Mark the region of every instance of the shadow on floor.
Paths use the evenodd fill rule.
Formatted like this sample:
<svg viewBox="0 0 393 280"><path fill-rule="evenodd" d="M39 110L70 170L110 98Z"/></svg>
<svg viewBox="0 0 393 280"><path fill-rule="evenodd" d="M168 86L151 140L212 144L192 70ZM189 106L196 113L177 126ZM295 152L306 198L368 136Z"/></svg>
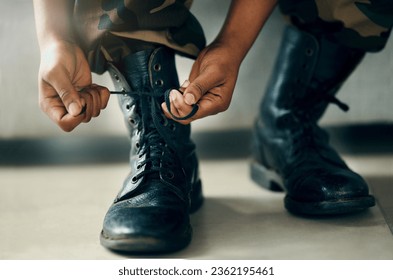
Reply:
<svg viewBox="0 0 393 280"><path fill-rule="evenodd" d="M172 254L160 255L143 255L143 258L186 258L191 255L195 258L202 258L214 254L217 258L228 259L247 259L251 256L256 259L284 259L289 257L284 253L295 249L298 253L292 252L291 258L307 258L308 254L314 254L315 246L312 250L307 243L322 244L331 237L333 233L341 233L348 234L348 231L356 232L357 228L372 228L380 225L373 212L369 210L359 213L345 216L325 218L307 218L293 216L283 209L282 194L266 199L235 198L229 197L207 198L201 209L190 217L194 231L192 243L185 249ZM325 248L320 253L321 258L331 258L331 255L344 258L353 257L338 253L339 243L332 246L336 252L332 252ZM304 228L308 229L309 234L304 239ZM135 255L120 254L124 256L133 258Z"/></svg>

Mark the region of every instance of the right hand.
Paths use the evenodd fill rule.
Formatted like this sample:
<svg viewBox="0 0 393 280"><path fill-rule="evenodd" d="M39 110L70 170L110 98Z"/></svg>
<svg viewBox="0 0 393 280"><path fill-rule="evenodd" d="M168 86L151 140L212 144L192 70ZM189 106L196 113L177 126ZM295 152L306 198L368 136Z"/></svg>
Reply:
<svg viewBox="0 0 393 280"><path fill-rule="evenodd" d="M71 131L81 123L85 123L90 121L92 117L97 117L102 109L106 108L110 94L108 89L98 85L92 84L91 71L83 51L76 44L64 41L60 41L49 45L41 51L41 58L39 74L39 101L40 107L49 117L53 121L62 129L67 132Z"/></svg>
<svg viewBox="0 0 393 280"><path fill-rule="evenodd" d="M184 120L177 120L172 117L165 103L162 104L162 108L166 116L182 124L188 124L193 121L207 116L214 115L227 110L230 104L237 79L241 60L235 58L234 51L229 47L219 43L213 43L204 49L200 53L193 65L189 77L189 81L186 81L180 88L183 94L176 90L170 91L171 111L176 117L183 117L187 115L191 112L193 104L197 104L199 107L198 111L191 117Z"/></svg>

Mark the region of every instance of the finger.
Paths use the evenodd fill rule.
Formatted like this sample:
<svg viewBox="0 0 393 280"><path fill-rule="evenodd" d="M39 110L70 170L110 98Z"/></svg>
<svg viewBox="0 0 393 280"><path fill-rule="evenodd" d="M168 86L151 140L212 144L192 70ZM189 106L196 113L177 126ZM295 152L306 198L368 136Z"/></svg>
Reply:
<svg viewBox="0 0 393 280"><path fill-rule="evenodd" d="M92 117L96 117L100 115L101 110L106 108L110 97L110 91L105 87L100 86L95 84L92 84L92 85L86 88L84 88L83 92L90 94L92 98Z"/></svg>
<svg viewBox="0 0 393 280"><path fill-rule="evenodd" d="M185 80L181 86L180 86L179 90L183 95L184 93L184 92L189 85L190 85L190 81L189 80Z"/></svg>
<svg viewBox="0 0 393 280"><path fill-rule="evenodd" d="M46 113L50 119L54 122L63 130L67 132L71 131L78 125L82 122L84 116L78 116L74 117L69 114L68 113L62 101L59 97L54 89L50 86L43 82L39 84L40 93L39 98L39 104L42 111Z"/></svg>
<svg viewBox="0 0 393 280"><path fill-rule="evenodd" d="M67 132L71 131L76 127L83 121L84 117L85 116L81 115L75 117L69 114L68 113L65 109L62 103L60 106L51 106L51 110L47 111L46 113L48 114L49 118L53 120L61 129Z"/></svg>
<svg viewBox="0 0 393 280"><path fill-rule="evenodd" d="M94 85L97 89L99 92L101 107L101 109L105 109L107 106L110 96L110 92L108 88L99 85L95 85L94 83Z"/></svg>
<svg viewBox="0 0 393 280"><path fill-rule="evenodd" d="M101 100L100 95L98 89L94 88L92 88L91 93L90 93L92 97L93 101L93 111L92 116L94 117L98 117L100 115L101 109Z"/></svg>
<svg viewBox="0 0 393 280"><path fill-rule="evenodd" d="M94 117L98 117L102 109L106 108L107 104L109 100L110 93L108 89L104 87L96 85L97 84L93 84L89 86L84 88L80 93L80 94L84 101L85 105L84 109L81 113L84 117L83 122L88 123Z"/></svg>
<svg viewBox="0 0 393 280"><path fill-rule="evenodd" d="M81 114L84 118L83 118L82 122L86 123L90 121L93 116L93 99L92 95L85 91L84 91L82 92L81 93L82 99L83 99L86 105L85 106L85 112Z"/></svg>
<svg viewBox="0 0 393 280"><path fill-rule="evenodd" d="M100 96L99 91L96 87L92 86L89 87L84 89L83 92L90 95L91 99L91 111L92 117L96 117L100 114L101 108L101 100Z"/></svg>
<svg viewBox="0 0 393 280"><path fill-rule="evenodd" d="M195 120L200 119L207 116L217 114L216 109L214 106L214 101L209 99L209 93L207 93L199 102L198 104L199 108L197 112L192 116L184 120L174 119L172 115L172 114L176 116L177 117L182 117L186 114L182 115L175 106L174 107L172 101L171 104L171 114L165 102L161 104L162 109L166 117L174 120L179 123L186 125L190 123Z"/></svg>
<svg viewBox="0 0 393 280"><path fill-rule="evenodd" d="M192 106L186 104L183 96L180 92L176 90L172 90L170 93L171 108L171 112L177 117L184 117L190 114L193 108Z"/></svg>
<svg viewBox="0 0 393 280"><path fill-rule="evenodd" d="M169 95L169 104L170 108L168 108L167 103L165 100L161 105L161 107L166 117L170 119L173 119L173 115L178 116L179 116L179 113L176 107L172 105L172 100L174 97L171 93L172 91L176 91L172 89Z"/></svg>
<svg viewBox="0 0 393 280"><path fill-rule="evenodd" d="M73 116L78 116L82 110L85 104L83 100L75 89L67 73L63 73L59 71L51 71L47 76L46 83L53 87L62 101L68 113Z"/></svg>
<svg viewBox="0 0 393 280"><path fill-rule="evenodd" d="M67 113L67 114L62 117L59 121L58 124L61 129L67 132L70 132L80 124L83 122L84 117L85 116L81 115L75 117Z"/></svg>

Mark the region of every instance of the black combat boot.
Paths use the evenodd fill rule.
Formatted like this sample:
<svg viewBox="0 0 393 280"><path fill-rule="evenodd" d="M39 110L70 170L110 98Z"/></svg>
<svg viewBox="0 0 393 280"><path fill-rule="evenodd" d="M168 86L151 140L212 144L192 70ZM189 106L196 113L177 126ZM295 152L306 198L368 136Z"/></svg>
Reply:
<svg viewBox="0 0 393 280"><path fill-rule="evenodd" d="M101 237L101 244L109 249L134 253L160 253L173 251L181 249L188 245L191 239L192 231L189 219L189 213L198 209L202 203L201 183L198 172L198 163L195 151L195 146L190 139L190 126L182 125L166 118L162 113L161 104L164 100L164 94L166 90L179 87L173 52L167 48L163 47L152 50L141 51L128 56L119 65L109 65L109 71L118 91L125 92L119 96L120 105L124 114L131 141L130 161L131 169L120 191L105 217Z"/></svg>
<svg viewBox="0 0 393 280"><path fill-rule="evenodd" d="M267 188L274 190L282 190L286 191L285 206L292 213L303 215L324 215L341 214L359 211L375 205L375 200L369 193L367 184L359 175L350 170L337 153L329 146L327 133L316 125L329 103L334 103L344 110L348 109L346 105L337 100L334 96L340 87L364 56L364 51L351 49L331 42L322 37L317 37L289 26L285 32L274 70L261 105L260 114L256 121L253 140L253 150L254 158L251 170L251 175L254 181Z"/></svg>

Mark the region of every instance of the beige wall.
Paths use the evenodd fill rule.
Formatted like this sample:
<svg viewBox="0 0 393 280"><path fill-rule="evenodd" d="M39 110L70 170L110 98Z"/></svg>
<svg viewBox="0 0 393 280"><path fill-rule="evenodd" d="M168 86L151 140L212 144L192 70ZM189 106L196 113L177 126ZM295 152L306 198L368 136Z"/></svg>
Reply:
<svg viewBox="0 0 393 280"><path fill-rule="evenodd" d="M23 137L36 137L57 136L63 133L45 116L40 111L37 104L37 73L39 62L39 56L37 42L35 36L33 12L31 0L18 0L14 1L0 0L0 138ZM368 55L363 62L345 85L339 95L340 100L350 105L351 109L348 113L344 113L334 106L330 107L321 123L327 124L358 123L393 120L393 77L392 73L393 63L393 44L391 39L386 49L382 53ZM194 130L212 130L251 127L256 112L272 66L284 23L277 10L271 18L244 62L241 71L232 104L228 111L208 119L199 121L194 124ZM119 135L125 132L121 114L118 109L116 99L112 98L107 110L103 112L101 116L87 125L83 125L75 130L74 135ZM222 24L230 0L209 1L205 0L195 0L193 10L205 28L208 41L212 40ZM182 58L178 58L178 67L180 80L185 80L193 61ZM106 76L100 77L94 76L96 82L111 85Z"/></svg>

